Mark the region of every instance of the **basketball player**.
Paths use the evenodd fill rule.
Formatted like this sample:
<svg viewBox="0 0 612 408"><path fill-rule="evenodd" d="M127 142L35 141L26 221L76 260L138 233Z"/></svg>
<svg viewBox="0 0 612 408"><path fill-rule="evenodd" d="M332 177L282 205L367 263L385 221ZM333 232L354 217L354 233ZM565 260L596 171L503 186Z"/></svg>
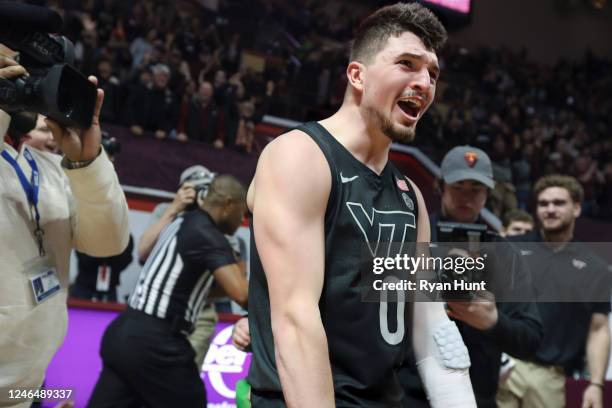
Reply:
<svg viewBox="0 0 612 408"><path fill-rule="evenodd" d="M435 16L420 4L398 4L377 10L364 21L357 32L346 73L349 82L341 108L332 116L319 122L308 123L277 138L262 153L246 200L253 214L253 249L249 295L249 324L252 338L253 358L248 380L252 387L251 402L254 407L398 407L403 393L394 372L404 357L404 350L412 342L416 350L418 366L433 407L476 407L468 373L469 361L456 326L448 320L441 303L414 303L414 319L404 303L361 302L359 263L364 246L375 257L379 242L429 242L428 216L421 193L387 158L390 146L393 141L408 142L414 138L416 124L433 101L439 69L436 51L445 43L446 31ZM434 338L449 337L459 344L456 349L461 358L452 363L442 358Z"/></svg>

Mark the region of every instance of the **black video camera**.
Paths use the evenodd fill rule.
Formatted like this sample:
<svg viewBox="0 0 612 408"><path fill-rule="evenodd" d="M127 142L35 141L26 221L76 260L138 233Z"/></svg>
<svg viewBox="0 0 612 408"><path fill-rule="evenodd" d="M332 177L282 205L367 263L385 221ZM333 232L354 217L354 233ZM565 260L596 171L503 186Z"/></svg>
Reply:
<svg viewBox="0 0 612 408"><path fill-rule="evenodd" d="M492 235L487 230L487 226L483 224L475 224L438 221L436 226L437 232L437 240L435 244L435 251L432 247L432 251L437 257L452 258L456 261L470 257L478 257L484 255L480 244L491 240ZM441 295L444 300L469 300L473 299L476 291L472 290L473 284L485 280L486 268L480 269L476 267L469 268L465 267L457 268L458 262L454 262L455 268L442 268L438 270L438 278L441 283L450 285L453 289L441 291Z"/></svg>
<svg viewBox="0 0 612 408"><path fill-rule="evenodd" d="M96 87L82 74L71 65L74 61L74 45L65 37L48 34L60 31L63 23L60 15L50 9L8 1L0 1L0 42L15 51L19 52L18 61L20 65L24 66L30 75L8 79L0 79L0 108L10 113L24 111L40 113L67 127L87 128L91 126L97 95Z"/></svg>

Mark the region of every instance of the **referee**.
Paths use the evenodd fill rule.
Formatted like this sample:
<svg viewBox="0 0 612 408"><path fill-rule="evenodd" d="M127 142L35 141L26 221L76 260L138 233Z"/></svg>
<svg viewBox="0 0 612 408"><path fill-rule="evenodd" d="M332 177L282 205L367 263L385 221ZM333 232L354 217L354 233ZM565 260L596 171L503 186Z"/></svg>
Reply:
<svg viewBox="0 0 612 408"><path fill-rule="evenodd" d="M194 360L195 353L186 337L192 332L199 311L205 303L214 278L229 297L245 307L247 300L247 282L237 263L231 248L224 234L232 235L241 224L246 208L244 187L234 177L222 175L215 178L204 198L198 199L198 207L179 216L163 230L144 266L135 289L130 298L128 308L108 326L103 338L100 352L103 362L103 369L89 402L88 406L92 408L111 407L116 408L140 406L155 407L206 407L205 389Z"/></svg>

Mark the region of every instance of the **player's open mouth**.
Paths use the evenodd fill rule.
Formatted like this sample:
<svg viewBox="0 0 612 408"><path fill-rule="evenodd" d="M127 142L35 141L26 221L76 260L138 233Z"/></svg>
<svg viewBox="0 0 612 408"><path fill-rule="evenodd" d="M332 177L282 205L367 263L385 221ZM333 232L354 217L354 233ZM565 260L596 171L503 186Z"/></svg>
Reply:
<svg viewBox="0 0 612 408"><path fill-rule="evenodd" d="M414 120L418 119L420 113L422 109L423 105L422 100L414 98L409 99L404 99L397 102L398 107L409 117Z"/></svg>

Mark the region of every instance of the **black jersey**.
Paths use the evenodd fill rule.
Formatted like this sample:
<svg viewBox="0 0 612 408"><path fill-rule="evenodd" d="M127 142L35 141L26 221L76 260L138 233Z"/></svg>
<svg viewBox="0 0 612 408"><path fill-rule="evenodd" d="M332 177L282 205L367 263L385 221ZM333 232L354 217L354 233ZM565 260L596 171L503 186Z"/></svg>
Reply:
<svg viewBox="0 0 612 408"><path fill-rule="evenodd" d="M411 185L390 160L379 176L356 158L317 122L310 122L298 128L312 137L322 151L331 169L332 185L325 216L325 275L319 306L327 338L337 407L388 407L399 406L403 393L396 377L396 369L403 361L406 346L411 342L410 330L411 324L409 309L405 303L362 302L360 264L364 248L370 251L372 256L388 256L377 252L379 243L415 243L417 235L417 200ZM252 230L251 273L249 291L249 320L252 339L253 358L248 379L255 392L281 392L281 387L275 362L268 289L264 272L256 248Z"/></svg>

